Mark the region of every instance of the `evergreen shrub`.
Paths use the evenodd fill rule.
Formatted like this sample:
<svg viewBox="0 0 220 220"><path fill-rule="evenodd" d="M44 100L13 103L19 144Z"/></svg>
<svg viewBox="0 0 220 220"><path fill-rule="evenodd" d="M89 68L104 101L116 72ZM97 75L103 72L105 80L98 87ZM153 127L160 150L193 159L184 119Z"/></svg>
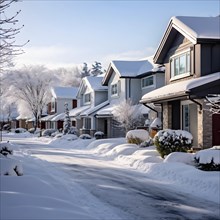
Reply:
<svg viewBox="0 0 220 220"><path fill-rule="evenodd" d="M156 146L157 151L158 151L162 158L164 158L164 156L169 154L173 152L186 152L191 149L192 145L193 139L192 135L188 132L186 131L178 130L164 129L166 130L162 130L157 133L154 138L154 143Z"/></svg>
<svg viewBox="0 0 220 220"><path fill-rule="evenodd" d="M194 157L196 165L197 168L206 171L220 171L220 147L217 148L215 147L212 148L203 150L197 152Z"/></svg>

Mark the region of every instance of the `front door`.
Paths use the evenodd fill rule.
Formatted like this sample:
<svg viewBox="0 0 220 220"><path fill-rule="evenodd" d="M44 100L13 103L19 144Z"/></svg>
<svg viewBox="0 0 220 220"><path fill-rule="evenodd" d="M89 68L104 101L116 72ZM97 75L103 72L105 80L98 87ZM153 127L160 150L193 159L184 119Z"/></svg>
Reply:
<svg viewBox="0 0 220 220"><path fill-rule="evenodd" d="M212 127L213 143L212 142L213 146L220 145L220 114L213 114L212 117Z"/></svg>

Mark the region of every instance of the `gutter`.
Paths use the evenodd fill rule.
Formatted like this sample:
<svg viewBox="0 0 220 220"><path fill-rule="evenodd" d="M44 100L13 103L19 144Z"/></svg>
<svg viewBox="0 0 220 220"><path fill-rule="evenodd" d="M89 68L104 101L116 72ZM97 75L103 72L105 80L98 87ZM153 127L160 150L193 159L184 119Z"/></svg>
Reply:
<svg viewBox="0 0 220 220"><path fill-rule="evenodd" d="M190 100L199 106L200 112L201 112L203 108L202 106L203 105L189 96L191 95L188 96L189 100Z"/></svg>
<svg viewBox="0 0 220 220"><path fill-rule="evenodd" d="M156 112L157 115L157 118L159 114L158 111L156 111L156 110L145 103L143 103L144 106L155 112Z"/></svg>

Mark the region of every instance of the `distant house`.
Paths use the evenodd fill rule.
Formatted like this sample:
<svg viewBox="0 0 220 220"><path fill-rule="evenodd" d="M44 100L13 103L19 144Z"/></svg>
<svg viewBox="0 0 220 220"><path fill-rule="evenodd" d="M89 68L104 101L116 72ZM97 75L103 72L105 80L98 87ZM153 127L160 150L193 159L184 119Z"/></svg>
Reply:
<svg viewBox="0 0 220 220"><path fill-rule="evenodd" d="M52 95L51 101L48 105L48 115L45 117L41 118L41 122L45 122L45 127L46 129L50 128L57 129L62 129L63 127L64 116L65 116L64 112L65 108L64 109L64 104L67 103L68 105L69 110L70 110L77 107L77 101L76 96L78 89L77 87L55 87L51 88L51 97ZM72 121L72 125L75 126L75 121Z"/></svg>
<svg viewBox="0 0 220 220"><path fill-rule="evenodd" d="M81 134L89 134L93 136L94 132L98 130L105 132L103 126L99 124L95 116L96 112L101 108L108 104L107 100L108 98L108 90L107 86L102 86L101 82L103 78L100 74L99 76L92 76L84 77L82 80L77 93L78 107L70 111L70 117L75 119L76 121L76 126L80 131Z"/></svg>
<svg viewBox="0 0 220 220"><path fill-rule="evenodd" d="M137 61L113 61L111 62L102 82L104 86L108 86L108 97L109 105L96 112L96 117L101 120L102 119L107 131L107 137L117 137L124 136L124 130L119 127L117 122L114 120L112 112L115 105L119 105L123 101L130 99L134 105L139 103L139 101L143 94L150 91L155 89L164 85L164 68L160 65L154 65L151 58ZM143 114L146 114L146 118L148 117L148 113L149 109L140 105L140 108L143 108Z"/></svg>
<svg viewBox="0 0 220 220"><path fill-rule="evenodd" d="M220 114L213 115L206 111L207 107L205 103L205 97L211 94L220 94L220 34L219 30L220 24L220 17L190 17L180 16L171 18L164 35L155 54L154 59L154 63L165 65L165 86L145 94L141 100L143 104L152 103L161 105L163 110L163 128L178 129L182 129L191 132L194 138L194 145L205 148L220 144Z"/></svg>

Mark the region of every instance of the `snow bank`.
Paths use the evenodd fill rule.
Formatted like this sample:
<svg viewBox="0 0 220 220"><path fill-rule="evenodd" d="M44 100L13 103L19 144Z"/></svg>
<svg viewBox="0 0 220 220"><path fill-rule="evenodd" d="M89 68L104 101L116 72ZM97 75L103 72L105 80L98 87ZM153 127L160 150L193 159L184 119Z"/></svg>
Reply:
<svg viewBox="0 0 220 220"><path fill-rule="evenodd" d="M19 176L23 175L23 170L22 166L20 162L16 160L11 158L8 158L4 157L6 158L1 157L0 160L0 165L1 163L0 170L0 175L3 176L1 175L14 176Z"/></svg>
<svg viewBox="0 0 220 220"><path fill-rule="evenodd" d="M120 155L130 155L136 151L137 149L137 145L135 144L122 144L118 145L104 155L111 158L115 158Z"/></svg>
<svg viewBox="0 0 220 220"><path fill-rule="evenodd" d="M171 153L167 156L165 157L164 162L176 162L192 165L196 164L194 162L194 154L190 153L180 152L174 152L172 153Z"/></svg>

